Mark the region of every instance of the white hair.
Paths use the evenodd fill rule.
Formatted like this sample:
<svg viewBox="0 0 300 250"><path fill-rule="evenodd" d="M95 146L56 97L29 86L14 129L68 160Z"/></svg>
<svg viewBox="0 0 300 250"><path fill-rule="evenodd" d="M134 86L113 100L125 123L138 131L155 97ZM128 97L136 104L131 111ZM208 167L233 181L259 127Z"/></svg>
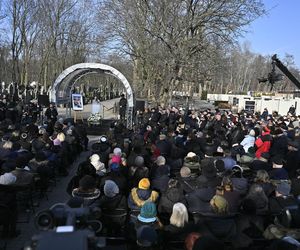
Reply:
<svg viewBox="0 0 300 250"><path fill-rule="evenodd" d="M57 139L61 142L64 142L65 141L65 137L64 133L60 133L57 135Z"/></svg>
<svg viewBox="0 0 300 250"><path fill-rule="evenodd" d="M8 149L8 150L12 149L13 145L14 144L10 141L6 141L3 145L3 147L2 145L3 149Z"/></svg>
<svg viewBox="0 0 300 250"><path fill-rule="evenodd" d="M173 209L172 214L170 218L170 224L180 228L184 227L185 223L189 222L188 221L188 212L186 206L182 203L176 203L173 205Z"/></svg>

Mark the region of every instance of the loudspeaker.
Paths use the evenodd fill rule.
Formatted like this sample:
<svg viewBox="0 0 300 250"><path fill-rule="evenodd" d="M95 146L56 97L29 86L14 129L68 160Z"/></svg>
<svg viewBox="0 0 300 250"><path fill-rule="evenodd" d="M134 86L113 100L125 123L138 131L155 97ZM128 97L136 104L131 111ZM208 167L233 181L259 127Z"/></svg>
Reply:
<svg viewBox="0 0 300 250"><path fill-rule="evenodd" d="M144 111L145 107L145 101L141 100L136 100L135 110L138 111Z"/></svg>
<svg viewBox="0 0 300 250"><path fill-rule="evenodd" d="M49 100L49 96L47 95L39 95L38 98L38 104L41 106L45 106L45 107L49 106L50 102Z"/></svg>

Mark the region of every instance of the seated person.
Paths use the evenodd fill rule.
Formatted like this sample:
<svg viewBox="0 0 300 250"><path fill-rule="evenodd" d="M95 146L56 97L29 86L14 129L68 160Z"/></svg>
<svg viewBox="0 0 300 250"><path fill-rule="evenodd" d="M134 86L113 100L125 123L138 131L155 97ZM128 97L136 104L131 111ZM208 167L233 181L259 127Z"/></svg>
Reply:
<svg viewBox="0 0 300 250"><path fill-rule="evenodd" d="M144 178L140 180L138 187L132 189L129 195L128 200L128 207L133 210L140 210L143 205L147 202L156 202L158 198L159 195L158 192L154 191L150 189L150 182L148 178Z"/></svg>
<svg viewBox="0 0 300 250"><path fill-rule="evenodd" d="M80 179L79 183L79 187L74 189L72 192L73 197L81 199L82 203L82 206L87 207L97 207L99 206L99 202L100 190L96 188L96 181L94 177L87 175Z"/></svg>
<svg viewBox="0 0 300 250"><path fill-rule="evenodd" d="M187 209L185 205L181 203L175 203L173 207L172 216L171 214L170 220L170 224L164 227L164 235L165 235L164 239L168 241L172 241L172 240L176 241L181 240L183 241L187 236L189 233L193 232L194 228L193 229L193 224L189 223L188 222L189 218Z"/></svg>

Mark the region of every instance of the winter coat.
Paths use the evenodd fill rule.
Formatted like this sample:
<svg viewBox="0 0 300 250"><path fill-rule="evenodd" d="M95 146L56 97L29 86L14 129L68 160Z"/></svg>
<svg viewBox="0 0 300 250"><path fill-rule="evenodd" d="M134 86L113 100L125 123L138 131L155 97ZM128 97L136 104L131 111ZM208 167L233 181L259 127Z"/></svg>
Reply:
<svg viewBox="0 0 300 250"><path fill-rule="evenodd" d="M187 223L183 226L185 227L180 228L171 224L164 227L164 238L166 245L167 247L168 245L168 241L184 241L188 234L197 230L197 228L194 224L188 223Z"/></svg>
<svg viewBox="0 0 300 250"><path fill-rule="evenodd" d="M296 170L300 168L300 151L289 151L287 154L287 161L285 167L286 170L288 171L290 179L294 178L296 175Z"/></svg>
<svg viewBox="0 0 300 250"><path fill-rule="evenodd" d="M200 169L200 159L197 155L194 157L185 157L184 160L184 166L189 168L191 171L192 176L195 177L199 175Z"/></svg>
<svg viewBox="0 0 300 250"><path fill-rule="evenodd" d="M167 190L168 186L168 183L170 179L168 175L160 175L162 176L158 176L151 180L151 188L154 190L158 191L159 193L163 193Z"/></svg>
<svg viewBox="0 0 300 250"><path fill-rule="evenodd" d="M19 168L14 169L11 173L17 177L17 179L14 185L29 185L33 184L34 176L34 175L27 170Z"/></svg>
<svg viewBox="0 0 300 250"><path fill-rule="evenodd" d="M271 147L272 138L270 134L270 131L269 131L262 133L262 136L257 139L256 138L255 145L257 147L256 154L255 153L256 158L260 158L262 153L267 152L269 152Z"/></svg>
<svg viewBox="0 0 300 250"><path fill-rule="evenodd" d="M190 193L193 192L196 188L197 190L199 183L198 185L198 181L196 177L179 177L178 180L180 184L180 185L186 195L186 193Z"/></svg>
<svg viewBox="0 0 300 250"><path fill-rule="evenodd" d="M165 193L163 193L161 197L159 202L158 209L159 213L166 213L171 214L173 209L173 205L178 202L180 202L184 204L186 204L185 198L183 192L184 191L180 188L168 188Z"/></svg>
<svg viewBox="0 0 300 250"><path fill-rule="evenodd" d="M272 145L270 149L270 153L271 157L273 157L279 155L283 158L285 159L286 155L288 151L288 140L286 136L285 135L281 135L281 136L274 138L273 141Z"/></svg>
<svg viewBox="0 0 300 250"><path fill-rule="evenodd" d="M242 145L246 153L247 153L249 148L254 146L255 141L255 137L254 137L250 135L246 135L242 142L239 144Z"/></svg>
<svg viewBox="0 0 300 250"><path fill-rule="evenodd" d="M100 204L101 209L113 210L118 209L127 209L127 204L126 197L120 194L115 195L117 196L112 197L108 197L104 195L105 196L100 197L99 202L99 206Z"/></svg>
<svg viewBox="0 0 300 250"><path fill-rule="evenodd" d="M129 168L129 177L130 187L132 188L138 186L139 181L143 178L148 178L149 176L149 170L148 168L144 166L138 167L133 166Z"/></svg>
<svg viewBox="0 0 300 250"><path fill-rule="evenodd" d="M277 180L285 180L289 179L287 171L283 168L273 168L270 172L269 170L269 175L270 179Z"/></svg>
<svg viewBox="0 0 300 250"><path fill-rule="evenodd" d="M158 192L150 190L151 189L146 190L137 188L133 188L130 193L129 197L128 198L128 206L129 208L134 210L138 210L143 206L145 202L151 201L152 202L156 202L158 198L159 195Z"/></svg>
<svg viewBox="0 0 300 250"><path fill-rule="evenodd" d="M49 162L48 160L40 161L35 160L37 159L32 159L28 164L32 172L38 173L41 177L49 178L54 176L54 170L50 167Z"/></svg>
<svg viewBox="0 0 300 250"><path fill-rule="evenodd" d="M156 145L160 152L162 156L167 157L169 157L171 152L172 146L172 144L167 140L159 140L156 144Z"/></svg>
<svg viewBox="0 0 300 250"><path fill-rule="evenodd" d="M188 211L191 212L196 212L207 213L211 211L210 202L210 201L213 197L215 194L215 189L210 187L209 188L205 188L197 189L193 192L190 193L185 196L188 206Z"/></svg>
<svg viewBox="0 0 300 250"><path fill-rule="evenodd" d="M255 159L250 163L249 167L253 170L256 171L261 170L270 171L272 168L271 164L265 161L259 160L260 159Z"/></svg>

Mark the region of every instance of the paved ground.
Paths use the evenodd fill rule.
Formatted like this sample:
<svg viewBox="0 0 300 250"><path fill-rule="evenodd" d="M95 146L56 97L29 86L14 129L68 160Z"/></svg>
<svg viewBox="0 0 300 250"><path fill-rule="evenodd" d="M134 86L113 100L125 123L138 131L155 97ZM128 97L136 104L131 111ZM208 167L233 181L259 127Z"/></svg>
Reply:
<svg viewBox="0 0 300 250"><path fill-rule="evenodd" d="M66 202L69 198L69 196L66 191L66 188L69 181L74 175L77 168L78 164L86 159L90 154L89 150L88 152L82 152L75 161L73 165L69 169L69 175L66 177L59 177L57 184L49 194L48 192L48 201L45 197L40 201L39 207L35 208L36 212L46 209L50 207L56 203L62 203ZM16 238L6 241L7 245L6 250L16 250L23 249L25 243L29 241L34 234L38 233L34 225L34 216L31 212L30 219L29 223L18 223L17 228L21 230L21 234ZM97 140L100 136L94 137L96 136L89 136L90 145ZM5 243L5 240L0 240L0 249L2 250ZM20 219L25 218L27 214L24 210Z"/></svg>

